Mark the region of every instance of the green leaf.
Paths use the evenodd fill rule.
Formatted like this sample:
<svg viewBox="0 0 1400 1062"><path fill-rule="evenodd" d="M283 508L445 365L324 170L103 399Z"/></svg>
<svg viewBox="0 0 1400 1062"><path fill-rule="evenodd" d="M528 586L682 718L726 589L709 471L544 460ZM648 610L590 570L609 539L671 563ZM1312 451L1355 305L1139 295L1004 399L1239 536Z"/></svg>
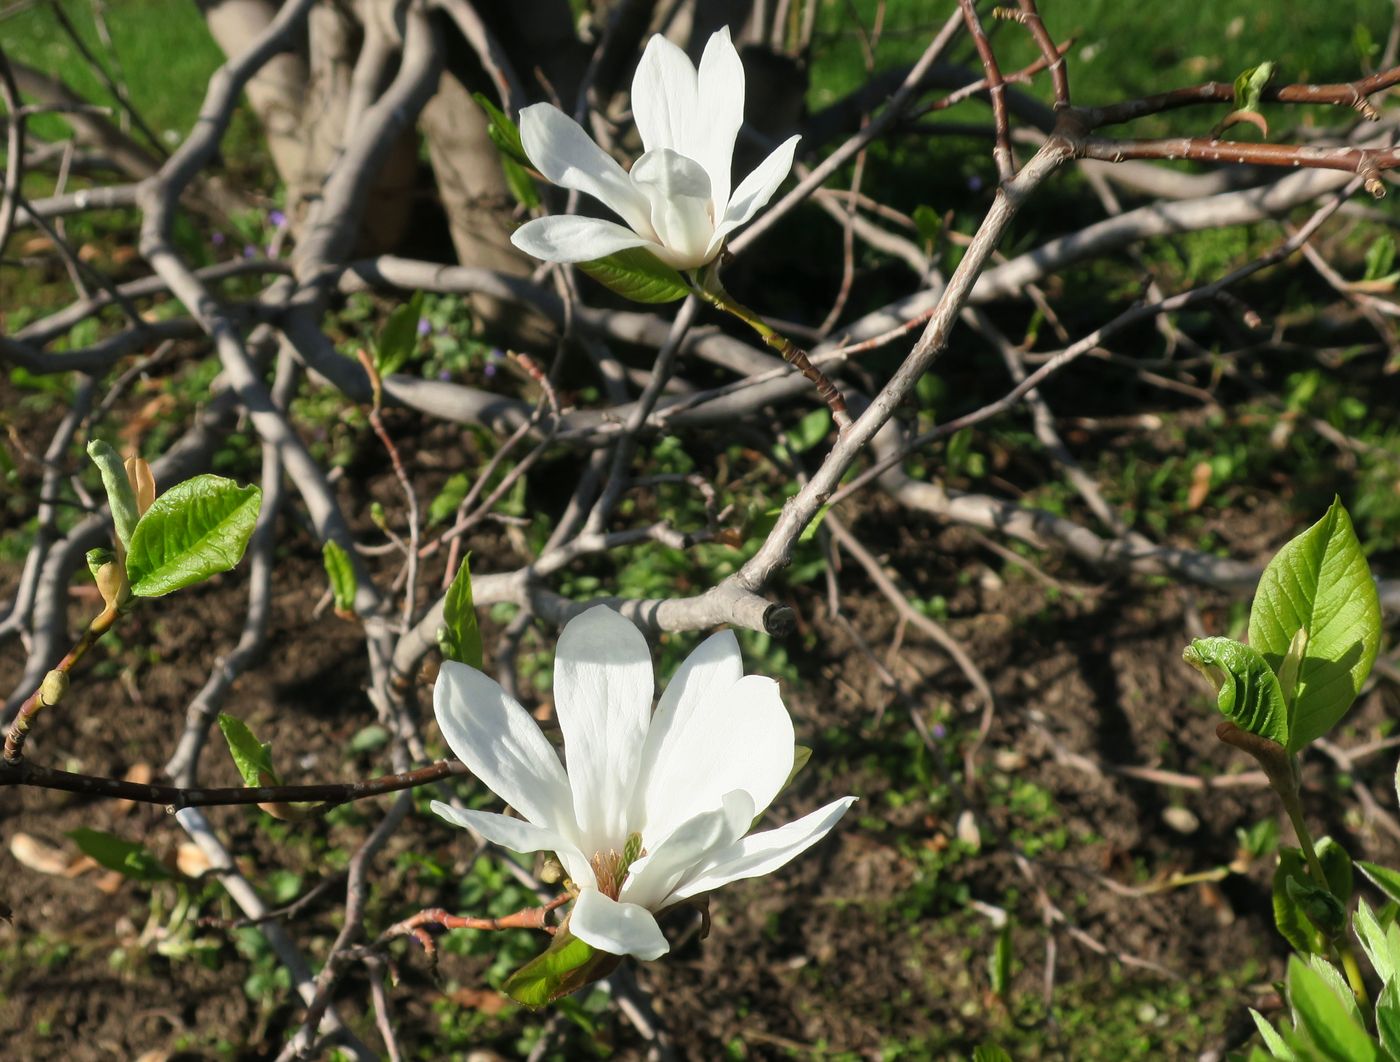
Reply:
<svg viewBox="0 0 1400 1062"><path fill-rule="evenodd" d="M507 979L503 987L507 995L525 1006L539 1007L552 1002L608 975L620 961L619 956L597 951L564 928L556 933L548 949L516 971Z"/></svg>
<svg viewBox="0 0 1400 1062"><path fill-rule="evenodd" d="M1394 239L1390 234L1385 233L1376 238L1369 246L1365 256L1365 269L1364 280L1375 281L1389 277L1395 264L1397 247Z"/></svg>
<svg viewBox="0 0 1400 1062"><path fill-rule="evenodd" d="M1379 642L1381 616L1377 589L1347 513L1336 499L1323 519L1286 544L1270 562L1259 582L1248 625L1250 643L1276 670L1281 668L1293 638L1300 629L1307 630L1307 643L1298 675L1288 750L1293 753L1329 731L1348 709L1373 665Z"/></svg>
<svg viewBox="0 0 1400 1062"><path fill-rule="evenodd" d="M1012 964L1011 920L1007 918L998 932L991 954L988 958L990 986L994 995L1005 1001L1011 978Z"/></svg>
<svg viewBox="0 0 1400 1062"><path fill-rule="evenodd" d="M269 743L260 743L246 725L239 719L226 713L219 713L218 722L234 761L246 787L256 787L281 784L271 759L271 747Z"/></svg>
<svg viewBox="0 0 1400 1062"><path fill-rule="evenodd" d="M1315 849L1327 880L1328 887L1344 907L1348 904L1353 892L1354 884L1353 863L1351 857L1339 843L1329 836L1325 836L1317 842Z"/></svg>
<svg viewBox="0 0 1400 1062"><path fill-rule="evenodd" d="M157 498L141 518L132 535L126 565L132 594L143 597L159 597L233 568L240 561L256 522L261 500L261 490L255 486L240 487L231 480L212 475L201 475L176 485Z"/></svg>
<svg viewBox="0 0 1400 1062"><path fill-rule="evenodd" d="M1220 712L1242 729L1287 746L1290 732L1289 714L1275 672L1255 648L1221 637L1194 640L1183 652L1183 659L1213 682L1217 690L1217 705Z"/></svg>
<svg viewBox="0 0 1400 1062"><path fill-rule="evenodd" d="M1345 910L1337 898L1330 891L1315 884L1311 881L1290 877L1284 883L1290 897L1311 924L1315 926L1330 940L1334 941L1344 934L1345 926Z"/></svg>
<svg viewBox="0 0 1400 1062"><path fill-rule="evenodd" d="M1280 849L1272 884L1272 900L1275 924L1281 935L1299 952L1305 954L1313 952L1317 946L1315 928L1302 911L1289 887L1289 882L1294 881L1307 884L1307 865L1299 848L1286 846Z"/></svg>
<svg viewBox="0 0 1400 1062"><path fill-rule="evenodd" d="M990 1044L977 1045L973 1052L972 1062L1013 1062L1011 1055L999 1046Z"/></svg>
<svg viewBox="0 0 1400 1062"><path fill-rule="evenodd" d="M1375 1022L1379 1040L1382 1047L1392 1058L1400 1058L1400 980L1392 978L1387 980L1379 996L1375 1009Z"/></svg>
<svg viewBox="0 0 1400 1062"><path fill-rule="evenodd" d="M1388 938L1386 930L1382 928L1364 898L1359 900L1354 917L1355 932L1373 968L1384 984L1394 979L1400 954L1392 946L1392 941ZM1400 944L1400 932L1396 933L1395 943Z"/></svg>
<svg viewBox="0 0 1400 1062"><path fill-rule="evenodd" d="M423 291L417 291L407 303L402 303L390 313L374 345L375 367L382 378L398 371L416 350L418 345L418 325L421 318L424 295Z"/></svg>
<svg viewBox="0 0 1400 1062"><path fill-rule="evenodd" d="M329 579L334 599L334 606L337 612L344 613L353 612L357 588L357 579L349 554L335 541L327 541L323 546L323 564Z"/></svg>
<svg viewBox="0 0 1400 1062"><path fill-rule="evenodd" d="M942 218L932 207L926 204L920 204L913 212L912 217L921 241L926 251L931 251L935 245L942 227Z"/></svg>
<svg viewBox="0 0 1400 1062"><path fill-rule="evenodd" d="M502 153L508 158L521 165L530 166L531 164L524 150L518 126L483 93L473 93L473 98L486 113L488 120L488 136Z"/></svg>
<svg viewBox="0 0 1400 1062"><path fill-rule="evenodd" d="M539 207L541 202L540 196L534 180L523 166L510 157L503 155L500 161L507 186L515 199L528 210L532 211Z"/></svg>
<svg viewBox="0 0 1400 1062"><path fill-rule="evenodd" d="M1235 80L1234 85L1235 105L1237 110L1257 111L1262 92L1273 77L1275 70L1275 63L1267 61L1241 72Z"/></svg>
<svg viewBox="0 0 1400 1062"><path fill-rule="evenodd" d="M116 871L129 878L145 882L170 879L175 876L143 845L122 839L111 834L83 827L67 833L82 852L107 869Z"/></svg>
<svg viewBox="0 0 1400 1062"><path fill-rule="evenodd" d="M1278 1031L1255 1009L1249 1007L1249 1011L1254 1021L1255 1025L1273 1058L1285 1062L1297 1062L1297 1056L1286 1043Z"/></svg>
<svg viewBox="0 0 1400 1062"><path fill-rule="evenodd" d="M1308 957L1308 962L1311 967L1332 990L1348 1013L1358 1024L1364 1026L1364 1022L1355 996L1340 970L1328 959L1317 953Z"/></svg>
<svg viewBox="0 0 1400 1062"><path fill-rule="evenodd" d="M444 625L438 631L438 644L444 658L460 662L480 670L483 665L483 645L474 608L468 552L463 558L457 574L448 590L444 600Z"/></svg>
<svg viewBox="0 0 1400 1062"><path fill-rule="evenodd" d="M378 724L371 724L359 730L352 738L349 746L352 753L362 753L374 751L384 746L389 742L391 735L386 728Z"/></svg>
<svg viewBox="0 0 1400 1062"><path fill-rule="evenodd" d="M794 427L787 432L790 447L793 452L799 454L811 449L822 442L830 430L832 422L831 415L828 409L823 407L813 410L802 417Z"/></svg>
<svg viewBox="0 0 1400 1062"><path fill-rule="evenodd" d="M452 515L465 497L470 487L470 481L466 473L456 473L449 477L438 494L434 497L428 508L427 519L428 526L435 526Z"/></svg>
<svg viewBox="0 0 1400 1062"><path fill-rule="evenodd" d="M1377 1045L1352 1015L1343 1001L1324 978L1295 954L1290 957L1288 965L1289 1000L1297 1014L1302 1028L1323 1057L1341 1062L1378 1062L1379 1054Z"/></svg>
<svg viewBox="0 0 1400 1062"><path fill-rule="evenodd" d="M1400 873L1380 865L1364 861L1357 861L1355 865L1362 870L1366 877L1392 901L1400 902Z"/></svg>
<svg viewBox="0 0 1400 1062"><path fill-rule="evenodd" d="M623 250L599 259L578 263L577 268L613 291L636 302L657 304L671 302L685 297L692 291L679 272L664 264L650 252L639 246Z"/></svg>
<svg viewBox="0 0 1400 1062"><path fill-rule="evenodd" d="M101 440L92 440L87 447L87 452L99 470L112 515L118 539L125 550L130 548L132 537L140 519L136 499L121 458L109 444Z"/></svg>

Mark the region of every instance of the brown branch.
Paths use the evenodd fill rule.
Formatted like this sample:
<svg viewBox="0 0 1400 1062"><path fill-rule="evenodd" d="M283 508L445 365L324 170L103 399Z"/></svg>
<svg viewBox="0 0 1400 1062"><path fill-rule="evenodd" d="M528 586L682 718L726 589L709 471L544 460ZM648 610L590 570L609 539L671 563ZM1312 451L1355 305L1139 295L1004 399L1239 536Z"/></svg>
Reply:
<svg viewBox="0 0 1400 1062"><path fill-rule="evenodd" d="M1005 97L1006 88L995 55L976 10L974 0L959 0L959 5L966 25L973 39L986 76L996 129L996 144L993 151L1000 182L1005 183L1015 176L1014 160L1011 152L1009 126Z"/></svg>
<svg viewBox="0 0 1400 1062"><path fill-rule="evenodd" d="M265 804L322 803L327 807L416 787L446 778L467 775L469 771L461 762L444 760L408 772L386 775L360 782L250 787L184 787L137 783L104 777L72 773L21 761L15 764L0 762L0 786L27 786L164 806L172 810L195 807Z"/></svg>

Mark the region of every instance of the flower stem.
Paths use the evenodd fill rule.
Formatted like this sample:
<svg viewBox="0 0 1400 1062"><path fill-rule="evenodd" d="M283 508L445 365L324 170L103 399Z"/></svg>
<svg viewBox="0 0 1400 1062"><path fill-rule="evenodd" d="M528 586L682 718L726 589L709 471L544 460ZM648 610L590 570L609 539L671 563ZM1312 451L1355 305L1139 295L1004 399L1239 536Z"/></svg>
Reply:
<svg viewBox="0 0 1400 1062"><path fill-rule="evenodd" d="M775 350L790 364L799 370L815 387L828 406L839 431L844 432L852 422L844 397L831 380L811 362L807 352L767 324L757 313L735 300L720 284L716 267L711 267L701 275L695 287L696 294L705 301L742 321L755 331L769 347Z"/></svg>

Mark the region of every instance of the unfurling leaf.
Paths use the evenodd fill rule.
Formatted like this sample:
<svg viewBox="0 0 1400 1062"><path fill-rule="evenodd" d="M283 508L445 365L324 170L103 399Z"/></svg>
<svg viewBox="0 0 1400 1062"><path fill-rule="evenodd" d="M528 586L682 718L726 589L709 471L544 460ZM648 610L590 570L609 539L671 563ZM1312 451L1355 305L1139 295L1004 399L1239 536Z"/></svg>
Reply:
<svg viewBox="0 0 1400 1062"><path fill-rule="evenodd" d="M526 1006L533 1007L543 1006L609 975L620 961L621 957L596 950L564 928L556 933L548 949L516 971L507 979L503 987L509 997Z"/></svg>
<svg viewBox="0 0 1400 1062"><path fill-rule="evenodd" d="M1339 843L1329 836L1325 836L1316 843L1316 853L1321 864L1330 890L1344 906L1349 903L1354 887L1353 863L1349 854Z"/></svg>
<svg viewBox="0 0 1400 1062"><path fill-rule="evenodd" d="M1307 917L1309 921L1330 940L1335 940L1345 932L1345 909L1331 892L1312 883L1295 878L1289 878L1286 882L1286 888L1292 900Z"/></svg>
<svg viewBox="0 0 1400 1062"><path fill-rule="evenodd" d="M140 844L124 840L113 835L83 827L72 831L68 835L77 845L82 852L107 869L116 871L132 879L145 882L169 879L175 877L153 854Z"/></svg>
<svg viewBox="0 0 1400 1062"><path fill-rule="evenodd" d="M137 524L131 538L125 569L134 595L141 597L159 597L233 568L239 562L256 523L262 492L257 486L239 486L231 480L212 475L201 475L176 485L157 498Z"/></svg>
<svg viewBox="0 0 1400 1062"><path fill-rule="evenodd" d="M1261 94L1273 78L1276 67L1272 61L1266 61L1244 71L1235 79L1234 86L1235 103L1236 109L1246 111L1256 111L1260 103Z"/></svg>
<svg viewBox="0 0 1400 1062"><path fill-rule="evenodd" d="M356 575L349 555L338 543L328 540L323 546L323 563L329 579L333 595L336 613L344 615L352 615L354 611L354 603L358 586Z"/></svg>
<svg viewBox="0 0 1400 1062"><path fill-rule="evenodd" d="M1281 674L1289 649L1299 629L1307 632L1291 707L1291 725L1286 747L1292 753L1327 733L1350 707L1371 669L1378 649L1381 617L1377 590L1349 517L1339 501L1335 501L1321 520L1286 544L1270 562L1260 580L1251 611L1249 627L1249 643Z"/></svg>
<svg viewBox="0 0 1400 1062"><path fill-rule="evenodd" d="M110 445L100 440L92 440L87 447L87 452L99 470L112 515L118 540L123 549L129 549L135 529L140 519L136 496L129 480L122 460Z"/></svg>
<svg viewBox="0 0 1400 1062"><path fill-rule="evenodd" d="M125 460L124 467L128 481L134 493L138 515L144 515L154 501L156 494L156 486L151 468L147 462L138 456L134 456Z"/></svg>
<svg viewBox="0 0 1400 1062"><path fill-rule="evenodd" d="M1276 674L1263 657L1253 648L1223 637L1194 640L1183 652L1183 660L1205 675L1216 686L1218 710L1241 729L1288 747L1291 728L1290 714Z"/></svg>
<svg viewBox="0 0 1400 1062"><path fill-rule="evenodd" d="M270 744L259 742L248 727L239 718L220 712L218 722L236 766L246 787L257 787L281 784L272 762Z"/></svg>
<svg viewBox="0 0 1400 1062"><path fill-rule="evenodd" d="M480 670L483 665L483 646L474 607L469 564L471 554L467 554L462 561L457 574L448 590L444 600L444 624L438 631L438 644L444 658L460 662Z"/></svg>
<svg viewBox="0 0 1400 1062"><path fill-rule="evenodd" d="M644 248L635 247L623 250L599 259L578 263L577 268L613 291L633 301L654 304L672 302L686 297L692 291L679 272L663 263Z"/></svg>

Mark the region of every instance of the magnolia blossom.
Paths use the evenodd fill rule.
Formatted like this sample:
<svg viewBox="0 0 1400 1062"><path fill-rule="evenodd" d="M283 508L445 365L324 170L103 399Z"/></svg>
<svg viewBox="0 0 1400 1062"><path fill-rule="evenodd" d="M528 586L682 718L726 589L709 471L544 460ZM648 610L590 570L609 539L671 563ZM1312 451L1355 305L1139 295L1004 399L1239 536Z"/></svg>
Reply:
<svg viewBox="0 0 1400 1062"><path fill-rule="evenodd" d="M639 246L679 271L696 268L715 258L729 234L746 223L766 204L790 170L798 136L786 140L731 192L731 170L735 140L743 119L744 72L727 27L710 36L697 70L682 50L658 34L649 41L632 83L632 110L645 152L627 172L572 120L551 104L536 104L521 110L519 124L525 153L551 183L592 196L624 220L625 225L583 216L556 216L534 219L512 234L513 244L537 258L562 262L587 261Z"/></svg>
<svg viewBox="0 0 1400 1062"><path fill-rule="evenodd" d="M699 646L680 667L652 713L653 677L648 645L636 626L605 606L596 606L567 623L557 644L554 679L555 707L564 738L568 770L527 711L483 673L457 662L443 663L433 703L439 725L454 753L522 818L432 804L435 813L516 852L553 851L578 892L567 922L571 933L602 952L654 960L670 948L653 914L730 882L773 872L825 836L855 800L847 796L778 829L748 833L787 781L794 761L794 731L774 680L743 674L738 642L731 631L716 634Z"/></svg>

